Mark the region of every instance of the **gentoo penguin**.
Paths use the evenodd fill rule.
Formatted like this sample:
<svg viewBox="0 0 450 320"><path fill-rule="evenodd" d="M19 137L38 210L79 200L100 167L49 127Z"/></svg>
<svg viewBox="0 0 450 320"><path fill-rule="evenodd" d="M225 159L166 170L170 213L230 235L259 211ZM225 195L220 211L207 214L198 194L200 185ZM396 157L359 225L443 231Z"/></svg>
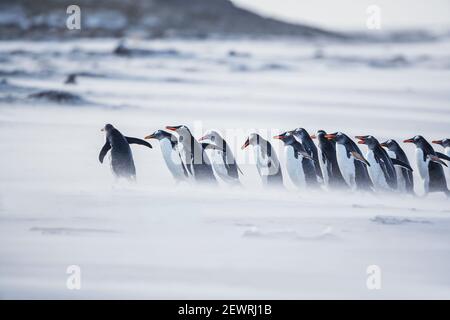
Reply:
<svg viewBox="0 0 450 320"><path fill-rule="evenodd" d="M314 160L314 164L316 171L316 175L321 179L319 180L323 180L323 178L322 173L319 161L317 148L314 143L309 134L304 128L297 128L291 132L297 140L299 142L304 146L305 150Z"/></svg>
<svg viewBox="0 0 450 320"><path fill-rule="evenodd" d="M255 133L251 133L247 139L241 149L245 149L247 146L251 145L253 146L256 162L257 169L260 176L262 180L263 185L272 186L283 186L283 180L281 168L280 163L276 154L270 143L259 135Z"/></svg>
<svg viewBox="0 0 450 320"><path fill-rule="evenodd" d="M318 139L318 156L325 184L330 187L346 187L347 185L342 175L338 165L336 154L336 144L334 140L330 140L325 137L327 133L323 130L318 130L316 135L311 135L312 139Z"/></svg>
<svg viewBox="0 0 450 320"><path fill-rule="evenodd" d="M420 175L423 181L425 194L432 192L444 192L448 196L450 196L442 165L447 166L439 157L436 153L433 148L423 136L418 135L414 137L403 141L405 143L414 143L416 147L416 159Z"/></svg>
<svg viewBox="0 0 450 320"><path fill-rule="evenodd" d="M113 172L117 178L125 178L134 180L136 176L136 172L132 154L129 144L139 144L152 148L151 144L143 140L136 138L123 136L120 132L110 124L106 124L104 128L100 131L104 131L106 136L106 141L100 152L99 157L100 164L103 160L108 151L111 150L111 167Z"/></svg>
<svg viewBox="0 0 450 320"><path fill-rule="evenodd" d="M359 140L357 144L364 144L368 146L368 150L366 156L366 158L370 165L368 169L369 174L374 186L374 190L381 191L397 190L397 174L394 165L394 161L397 165L401 165L407 169L412 170L409 165L403 163L395 159L391 159L385 149L380 144L376 138L370 135L364 136L355 136Z"/></svg>
<svg viewBox="0 0 450 320"><path fill-rule="evenodd" d="M372 182L366 168L371 165L368 162L363 156L358 146L346 135L340 132L333 133L325 135L325 138L336 141L336 153L338 165L344 179L348 186L354 190L364 190L369 191L373 186Z"/></svg>
<svg viewBox="0 0 450 320"><path fill-rule="evenodd" d="M414 185L413 172L410 170L400 166L395 166L396 173L397 177L397 190L403 192L411 193L414 194ZM383 147L387 148L387 152L391 159L396 159L410 166L410 163L405 153L398 143L394 139L390 139L380 144Z"/></svg>
<svg viewBox="0 0 450 320"><path fill-rule="evenodd" d="M188 171L194 178L198 182L206 182L215 184L217 181L214 175L210 160L202 147L192 135L188 127L183 125L177 126L167 126L166 129L177 132L179 136L178 140L179 144L179 149L182 156L182 159L185 164Z"/></svg>
<svg viewBox="0 0 450 320"><path fill-rule="evenodd" d="M145 137L145 139L155 139L159 140L160 144L161 151L166 164L169 170L173 176L176 182L185 181L189 179L189 175L182 161L181 155L178 149L178 141L177 137L168 132L162 130L158 130L153 133Z"/></svg>
<svg viewBox="0 0 450 320"><path fill-rule="evenodd" d="M239 176L238 171L242 172L238 166L235 159L231 149L226 142L217 131L209 130L203 137L198 140L200 141L204 141L208 140L212 143L202 143L203 148L211 151L211 159L213 168L217 176L218 176L225 182L231 185L240 185Z"/></svg>
<svg viewBox="0 0 450 320"><path fill-rule="evenodd" d="M436 140L432 141L432 143L440 145L443 147L444 147L445 156L449 158L450 158L450 139L446 138L448 139ZM447 171L447 180L450 181L450 168L449 166L449 170L445 170Z"/></svg>
<svg viewBox="0 0 450 320"><path fill-rule="evenodd" d="M302 144L298 142L290 132L285 132L272 138L281 140L285 144L286 167L288 174L292 181L298 188L313 187L317 187L318 185L316 173L313 159L305 150Z"/></svg>
<svg viewBox="0 0 450 320"><path fill-rule="evenodd" d="M436 152L437 155L442 158L447 160L450 159L450 139L446 138L448 139L436 140L432 141L432 143L440 145L444 148L445 155L446 157L439 156L443 154Z"/></svg>

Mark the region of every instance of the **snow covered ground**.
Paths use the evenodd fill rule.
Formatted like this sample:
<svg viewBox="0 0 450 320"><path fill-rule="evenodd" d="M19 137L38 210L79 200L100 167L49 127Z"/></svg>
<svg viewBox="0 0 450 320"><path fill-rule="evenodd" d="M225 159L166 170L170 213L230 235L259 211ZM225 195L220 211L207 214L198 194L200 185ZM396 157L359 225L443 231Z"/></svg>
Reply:
<svg viewBox="0 0 450 320"><path fill-rule="evenodd" d="M312 132L321 129L346 132L349 136L371 134L382 140L389 138L402 140L420 133L430 140L450 136L450 41L424 44L322 45L288 41L132 41L126 43L127 48L140 48L121 56L111 53L118 43L113 40L81 40L68 42L0 42L0 298L170 298L260 298L271 299L328 298L387 299L450 298L450 201L442 194L433 194L426 198L397 195L352 194L345 192L295 191L285 173L286 190L265 190L261 188L250 150L239 150L248 133L256 130L268 138L279 132L301 126ZM125 134L141 138L167 125L187 124L198 139L204 131L213 128L225 133L244 172L242 177L243 188L204 188L175 184L166 168L157 142L153 142L154 149L132 146L139 180L135 185L115 184L107 163L101 165L96 158L105 138L99 129L110 122ZM81 98L65 104L29 98L30 94L49 89L67 91ZM81 290L68 290L66 268L72 264L81 267ZM369 290L366 284L370 264L381 267L381 290ZM68 73L79 73L76 85L63 84ZM281 143L270 139L282 161L283 155ZM413 145L404 145L414 168ZM422 190L416 173L416 191L420 194Z"/></svg>

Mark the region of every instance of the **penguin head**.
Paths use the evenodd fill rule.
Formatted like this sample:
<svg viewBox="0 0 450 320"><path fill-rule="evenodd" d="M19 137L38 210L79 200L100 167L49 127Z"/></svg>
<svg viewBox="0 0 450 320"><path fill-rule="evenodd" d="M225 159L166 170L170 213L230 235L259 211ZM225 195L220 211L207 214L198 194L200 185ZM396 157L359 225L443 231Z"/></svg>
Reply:
<svg viewBox="0 0 450 320"><path fill-rule="evenodd" d="M403 142L406 143L412 143L416 145L416 147L421 148L422 148L428 144L428 143L424 137L420 135L417 135L412 138L404 140Z"/></svg>
<svg viewBox="0 0 450 320"><path fill-rule="evenodd" d="M189 139L192 139L192 135L188 127L184 125L179 125L177 126L166 126L166 129L177 132L179 136L178 140L180 141L178 142L183 142L186 138L186 141L189 141Z"/></svg>
<svg viewBox="0 0 450 320"><path fill-rule="evenodd" d="M111 133L115 128L114 129L113 125L109 124L107 124L100 130L106 132L106 134Z"/></svg>
<svg viewBox="0 0 450 320"><path fill-rule="evenodd" d="M379 144L378 140L374 137L370 135L365 135L367 136L355 136L355 138L359 139L358 144L364 144L368 146L370 148L368 149L373 149Z"/></svg>
<svg viewBox="0 0 450 320"><path fill-rule="evenodd" d="M291 131L290 133L291 133L295 136L301 139L302 140L310 137L309 133L303 128L298 128L296 129Z"/></svg>
<svg viewBox="0 0 450 320"><path fill-rule="evenodd" d="M380 143L381 146L387 148L391 151L395 151L398 150L399 146L397 142L395 140L391 139L389 139L384 142Z"/></svg>
<svg viewBox="0 0 450 320"><path fill-rule="evenodd" d="M445 148L450 147L450 139L446 138L448 139L436 140L432 141L432 143L440 145Z"/></svg>
<svg viewBox="0 0 450 320"><path fill-rule="evenodd" d="M327 140L325 136L327 135L326 131L322 130L318 130L317 133L310 136L312 140L313 139L318 139L320 143L321 140L322 141Z"/></svg>
<svg viewBox="0 0 450 320"><path fill-rule="evenodd" d="M326 134L325 137L326 138L331 141L334 141L339 144L345 144L349 142L350 140L350 138L346 135L344 133L338 132L334 132L336 133Z"/></svg>
<svg viewBox="0 0 450 320"><path fill-rule="evenodd" d="M165 138L169 139L170 141L173 137L174 139L174 136L168 132L167 132L163 130L158 130L153 133L145 137L144 139L154 139L161 140Z"/></svg>
<svg viewBox="0 0 450 320"><path fill-rule="evenodd" d="M258 134L254 133L253 133L249 135L249 136L241 148L241 149L245 149L247 146L252 145L259 145L259 144L262 139Z"/></svg>
<svg viewBox="0 0 450 320"><path fill-rule="evenodd" d="M274 139L278 139L282 141L285 145L290 145L294 143L296 141L292 133L288 132L285 132L273 137Z"/></svg>
<svg viewBox="0 0 450 320"><path fill-rule="evenodd" d="M209 140L214 143L218 143L223 140L220 134L217 132L213 130L210 130L206 132L204 136L199 139L199 141L208 140Z"/></svg>

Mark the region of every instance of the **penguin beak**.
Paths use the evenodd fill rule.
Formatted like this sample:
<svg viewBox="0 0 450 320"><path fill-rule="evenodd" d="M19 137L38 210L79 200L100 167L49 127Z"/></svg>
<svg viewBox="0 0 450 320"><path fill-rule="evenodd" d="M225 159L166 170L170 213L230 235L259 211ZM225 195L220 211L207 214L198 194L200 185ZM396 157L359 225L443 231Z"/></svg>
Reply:
<svg viewBox="0 0 450 320"><path fill-rule="evenodd" d="M249 144L249 139L247 139L244 144L241 148L242 150L246 148Z"/></svg>
<svg viewBox="0 0 450 320"><path fill-rule="evenodd" d="M278 135L273 137L275 139L283 140L284 138L285 137L281 135Z"/></svg>
<svg viewBox="0 0 450 320"><path fill-rule="evenodd" d="M356 136L354 137L360 140L359 142L358 140L358 144L365 144L366 142L365 137L363 136Z"/></svg>
<svg viewBox="0 0 450 320"><path fill-rule="evenodd" d="M143 139L153 139L156 137L154 136L156 135L152 134L147 136Z"/></svg>
<svg viewBox="0 0 450 320"><path fill-rule="evenodd" d="M179 127L171 126L166 126L166 129L173 131L176 131L178 128Z"/></svg>
<svg viewBox="0 0 450 320"><path fill-rule="evenodd" d="M202 141L208 139L210 138L208 136L204 136L200 138L199 141Z"/></svg>
<svg viewBox="0 0 450 320"><path fill-rule="evenodd" d="M410 138L412 139L407 139L402 142L406 143L414 143L414 139Z"/></svg>
<svg viewBox="0 0 450 320"><path fill-rule="evenodd" d="M327 134L326 133L325 138L329 140L334 140L336 137L336 135L332 134Z"/></svg>
<svg viewBox="0 0 450 320"><path fill-rule="evenodd" d="M105 128L101 128L101 130L99 131L104 132L105 130Z"/></svg>
<svg viewBox="0 0 450 320"><path fill-rule="evenodd" d="M383 147L387 147L387 143L385 142L383 142L379 144Z"/></svg>
<svg viewBox="0 0 450 320"><path fill-rule="evenodd" d="M312 134L314 135L310 135L311 140L312 139L316 139L317 138L316 135Z"/></svg>
<svg viewBox="0 0 450 320"><path fill-rule="evenodd" d="M443 145L443 141L441 140L433 140L432 142L433 144L437 144L442 146Z"/></svg>

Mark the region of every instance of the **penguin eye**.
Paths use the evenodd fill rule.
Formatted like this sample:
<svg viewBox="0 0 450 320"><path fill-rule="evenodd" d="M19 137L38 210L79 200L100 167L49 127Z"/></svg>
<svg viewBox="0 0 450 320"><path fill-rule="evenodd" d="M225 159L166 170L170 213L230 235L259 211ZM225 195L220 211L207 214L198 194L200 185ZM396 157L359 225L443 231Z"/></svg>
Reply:
<svg viewBox="0 0 450 320"><path fill-rule="evenodd" d="M215 141L215 136L211 136L211 141L215 142L213 141Z"/></svg>

